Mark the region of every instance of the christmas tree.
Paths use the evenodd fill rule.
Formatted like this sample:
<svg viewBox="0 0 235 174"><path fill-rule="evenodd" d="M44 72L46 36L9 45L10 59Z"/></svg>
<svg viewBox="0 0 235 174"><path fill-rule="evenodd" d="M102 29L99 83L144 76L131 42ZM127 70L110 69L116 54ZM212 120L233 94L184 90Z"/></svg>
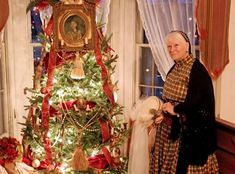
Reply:
<svg viewBox="0 0 235 174"><path fill-rule="evenodd" d="M112 77L115 70L114 64L119 56L113 55L113 51L109 45L110 37L103 36L101 25L94 26L96 31L95 38L95 46L93 50L84 48L72 51L56 50L54 44L54 39L55 35L50 25L54 22L49 21L39 36L42 44L42 52L40 61L36 69L34 79L34 89L27 88L32 94L29 100L30 104L27 108L29 112L22 130L23 134L23 142L24 154L23 161L29 165L33 166L36 170L42 173L118 173L126 173L127 161L122 154L120 148L127 136L126 125L121 118L123 107L117 103L116 99L117 83L113 81ZM37 7L51 5L55 5L62 2L58 1L35 0L30 2L27 10ZM80 5L84 6L88 3L96 3L91 1L79 1Z"/></svg>

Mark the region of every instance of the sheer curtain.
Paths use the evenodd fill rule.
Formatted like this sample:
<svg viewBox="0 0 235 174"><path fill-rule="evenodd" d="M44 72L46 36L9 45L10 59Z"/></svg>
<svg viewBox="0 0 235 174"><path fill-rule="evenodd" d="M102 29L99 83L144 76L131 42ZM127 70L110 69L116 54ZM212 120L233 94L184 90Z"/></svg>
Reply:
<svg viewBox="0 0 235 174"><path fill-rule="evenodd" d="M107 28L108 18L110 10L110 2L112 1L108 0L100 0L100 1L97 7L96 8L96 22L98 22L99 24L99 22L103 25L102 30L105 35Z"/></svg>
<svg viewBox="0 0 235 174"><path fill-rule="evenodd" d="M193 14L193 0L137 0L141 19L152 53L154 60L159 72L164 80L167 73L170 68L173 64L172 60L169 56L165 44L164 39L167 33L173 30L181 30L187 33L192 43L194 42L194 36L195 30Z"/></svg>

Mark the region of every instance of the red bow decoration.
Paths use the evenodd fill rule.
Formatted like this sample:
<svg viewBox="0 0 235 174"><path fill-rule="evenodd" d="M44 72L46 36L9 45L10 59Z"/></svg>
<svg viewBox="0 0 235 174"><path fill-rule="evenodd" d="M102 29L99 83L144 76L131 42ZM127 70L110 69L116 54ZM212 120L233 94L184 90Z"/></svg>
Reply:
<svg viewBox="0 0 235 174"><path fill-rule="evenodd" d="M113 165L113 160L110 154L110 153L106 147L104 147L100 150L102 150L103 154L98 154L92 157L90 157L88 158L89 166L92 167L96 168L97 169L104 169L108 167L108 166L112 167Z"/></svg>
<svg viewBox="0 0 235 174"><path fill-rule="evenodd" d="M89 166L97 169L104 169L108 167L109 165L107 160L106 159L105 155L103 154L100 154L96 155L92 157L90 157L88 158Z"/></svg>
<svg viewBox="0 0 235 174"><path fill-rule="evenodd" d="M96 103L92 101L87 101L85 102L87 107L88 105L90 109L94 108L96 105Z"/></svg>
<svg viewBox="0 0 235 174"><path fill-rule="evenodd" d="M62 109L68 109L69 110L74 109L74 105L78 104L77 103L77 100L71 100L69 101L64 102L66 103L62 103L62 107L61 105Z"/></svg>

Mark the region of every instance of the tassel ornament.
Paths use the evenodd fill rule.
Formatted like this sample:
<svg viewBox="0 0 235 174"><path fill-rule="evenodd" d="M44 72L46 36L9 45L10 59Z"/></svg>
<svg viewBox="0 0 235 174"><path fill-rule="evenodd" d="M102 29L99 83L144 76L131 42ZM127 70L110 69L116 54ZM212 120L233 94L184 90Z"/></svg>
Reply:
<svg viewBox="0 0 235 174"><path fill-rule="evenodd" d="M88 169L88 160L86 158L85 153L83 149L82 145L79 144L77 148L74 153L73 157L70 164L71 166L74 170L83 171L87 171Z"/></svg>

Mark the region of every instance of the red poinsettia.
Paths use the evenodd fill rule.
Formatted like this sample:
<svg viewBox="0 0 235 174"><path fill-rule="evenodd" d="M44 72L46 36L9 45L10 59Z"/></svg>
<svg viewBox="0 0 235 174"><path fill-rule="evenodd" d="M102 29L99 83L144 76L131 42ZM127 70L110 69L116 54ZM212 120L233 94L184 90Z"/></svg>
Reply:
<svg viewBox="0 0 235 174"><path fill-rule="evenodd" d="M20 150L19 152L20 148L19 150L20 145L19 140L18 142L15 138L9 137L4 137L0 139L0 160L2 160L6 162L12 162L20 156Z"/></svg>

